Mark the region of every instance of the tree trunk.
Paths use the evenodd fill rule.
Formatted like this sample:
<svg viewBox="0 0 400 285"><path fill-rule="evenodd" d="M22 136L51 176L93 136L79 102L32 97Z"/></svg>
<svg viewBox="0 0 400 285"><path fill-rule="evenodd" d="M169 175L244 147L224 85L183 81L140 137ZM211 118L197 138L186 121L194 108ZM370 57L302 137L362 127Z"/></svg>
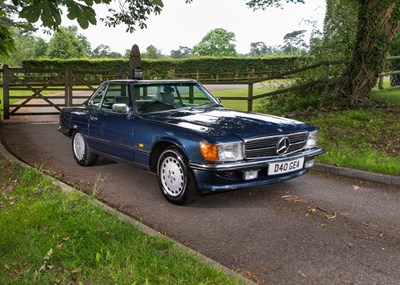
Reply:
<svg viewBox="0 0 400 285"><path fill-rule="evenodd" d="M379 73L382 71L385 55L397 29L398 25L395 20L397 20L397 9L399 9L399 0L360 0L361 4L360 11L358 18L358 28L356 42L351 59L344 70L337 83L336 88L336 95L343 99L346 105L358 105L369 99L371 89L376 85Z"/></svg>

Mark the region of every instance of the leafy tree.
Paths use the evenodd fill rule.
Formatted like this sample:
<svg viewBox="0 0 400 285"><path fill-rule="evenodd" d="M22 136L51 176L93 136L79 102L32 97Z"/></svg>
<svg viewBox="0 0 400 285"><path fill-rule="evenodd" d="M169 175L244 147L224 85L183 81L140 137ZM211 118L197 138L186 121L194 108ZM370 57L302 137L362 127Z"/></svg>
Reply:
<svg viewBox="0 0 400 285"><path fill-rule="evenodd" d="M75 33L76 36L78 40L83 48L84 52L84 56L89 57L91 55L92 51L91 43L87 40L86 36L82 35L84 34L79 34Z"/></svg>
<svg viewBox="0 0 400 285"><path fill-rule="evenodd" d="M4 57L8 57L10 54L12 52L16 50L15 45L15 43L10 30L9 28L3 25L0 25L0 58Z"/></svg>
<svg viewBox="0 0 400 285"><path fill-rule="evenodd" d="M50 1L44 0L0 0L0 54L7 55L14 49L13 41L7 28L24 25L28 27L27 23L35 23L39 22L43 27L55 30L61 25L63 11L65 11L68 18L77 22L81 28L85 29L92 25L96 25L97 23L94 5L97 4L107 5L115 2L120 9L109 8L108 13L105 17L100 19L106 26L113 27L122 24L127 25L127 31L133 32L137 26L142 29L147 27L145 22L150 14L158 14L162 11L163 4L163 0L87 0L83 1L71 0L54 0ZM16 16L27 21L25 22L16 22L13 20ZM186 2L191 2L191 0L186 0Z"/></svg>
<svg viewBox="0 0 400 285"><path fill-rule="evenodd" d="M356 36L350 59L337 82L334 94L337 100L342 99L342 104L356 105L368 100L371 89L376 85L379 74L382 70L385 55L398 27L400 18L400 0L354 0L357 4L357 15ZM257 9L265 9L271 6L280 6L287 2L296 3L304 3L306 0L247 0L248 6Z"/></svg>
<svg viewBox="0 0 400 285"><path fill-rule="evenodd" d="M272 46L268 46L263 42L256 42L250 44L250 51L249 55L252 56L256 57L271 54L278 53L279 51L278 49Z"/></svg>
<svg viewBox="0 0 400 285"><path fill-rule="evenodd" d="M324 22L324 27L322 44L321 49L323 51L318 54L319 59L322 57L328 60L347 59L351 57L352 51L355 44L357 29L357 12L359 9L359 5L358 1L350 0L326 0L326 14Z"/></svg>
<svg viewBox="0 0 400 285"><path fill-rule="evenodd" d="M162 57L163 57L160 50L155 47L156 46L151 45L146 48L146 52L141 54L143 58L156 59Z"/></svg>
<svg viewBox="0 0 400 285"><path fill-rule="evenodd" d="M14 66L19 66L22 62L22 60L35 58L34 57L34 46L35 45L31 44L35 42L35 37L30 33L24 33L23 31L16 29L14 29L15 36L14 40L15 42L16 52L13 53L11 58L13 67Z"/></svg>
<svg viewBox="0 0 400 285"><path fill-rule="evenodd" d="M237 56L236 47L234 43L232 43L236 41L234 32L229 32L222 28L219 28L212 30L203 38L201 42L194 46L191 53L201 56Z"/></svg>
<svg viewBox="0 0 400 285"><path fill-rule="evenodd" d="M107 5L112 3L112 0L92 0L86 1L62 0L54 0L50 1L40 0L36 1L24 0L12 0L13 4L17 9L20 18L24 18L30 23L35 23L39 21L45 28L55 29L61 25L61 15L63 10L60 8L66 8L67 16L70 20L76 20L80 27L84 29L88 28L90 24L94 25L97 23L95 10L93 6L97 4ZM118 3L121 10L116 10L112 8L108 9L109 14L104 18L101 19L106 25L114 27L120 24L125 24L128 26L127 30L131 32L135 30L136 25L142 28L146 27L145 21L147 20L149 14L154 13L159 14L163 6L162 0L126 0Z"/></svg>
<svg viewBox="0 0 400 285"><path fill-rule="evenodd" d="M8 30L10 30L11 36L14 43L15 50L11 52L9 56L3 58L3 63L16 67L21 65L22 61L28 59L34 59L44 55L47 45L45 41L41 38L34 36L32 32L28 32L20 28L12 27Z"/></svg>
<svg viewBox="0 0 400 285"><path fill-rule="evenodd" d="M172 50L170 54L170 57L173 58L182 58L190 56L192 52L192 49L188 48L189 47L180 46L178 50Z"/></svg>
<svg viewBox="0 0 400 285"><path fill-rule="evenodd" d="M307 48L308 48L308 46L305 41L304 39L304 35L306 31L307 30L299 30L288 33L284 36L284 41L285 45L283 47L284 51L293 55L294 53L295 52L301 54L302 49Z"/></svg>
<svg viewBox="0 0 400 285"><path fill-rule="evenodd" d="M123 56L119 53L115 52L114 53L108 45L101 44L94 49L93 50L91 54L91 58L120 58Z"/></svg>
<svg viewBox="0 0 400 285"><path fill-rule="evenodd" d="M74 28L69 28L59 27L57 31L55 32L48 45L47 56L51 58L59 58L63 59L74 58L79 58L84 56L85 49L74 33Z"/></svg>
<svg viewBox="0 0 400 285"><path fill-rule="evenodd" d="M16 20L18 12L15 6L11 4L7 3L3 0L0 0L0 58L5 58L9 57L11 52L15 51L15 42L13 36L13 28L23 29L27 31L33 31L34 29L32 25L26 22L22 21L18 21Z"/></svg>
<svg viewBox="0 0 400 285"><path fill-rule="evenodd" d="M34 49L34 58L38 58L45 57L47 50L48 45L45 40L39 37L38 37L34 43L33 47Z"/></svg>

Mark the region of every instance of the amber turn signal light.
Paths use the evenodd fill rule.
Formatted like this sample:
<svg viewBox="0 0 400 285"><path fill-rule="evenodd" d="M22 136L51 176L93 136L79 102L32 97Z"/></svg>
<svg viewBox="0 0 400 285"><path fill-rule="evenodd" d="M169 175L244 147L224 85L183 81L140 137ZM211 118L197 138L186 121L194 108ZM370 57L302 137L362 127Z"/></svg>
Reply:
<svg viewBox="0 0 400 285"><path fill-rule="evenodd" d="M204 159L210 162L214 162L218 161L218 145L210 144L204 142L200 142L199 145L200 151Z"/></svg>

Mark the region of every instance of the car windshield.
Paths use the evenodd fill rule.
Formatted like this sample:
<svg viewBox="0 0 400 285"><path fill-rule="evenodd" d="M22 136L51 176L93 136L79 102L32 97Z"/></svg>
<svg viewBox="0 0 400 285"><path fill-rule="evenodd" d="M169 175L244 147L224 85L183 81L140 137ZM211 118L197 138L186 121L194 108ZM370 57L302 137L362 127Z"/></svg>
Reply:
<svg viewBox="0 0 400 285"><path fill-rule="evenodd" d="M132 93L134 97L135 106L137 113L141 114L162 111L177 109L191 109L221 106L217 100L203 88L199 85L191 82L184 83L178 82L180 83L174 83L136 84L132 85Z"/></svg>

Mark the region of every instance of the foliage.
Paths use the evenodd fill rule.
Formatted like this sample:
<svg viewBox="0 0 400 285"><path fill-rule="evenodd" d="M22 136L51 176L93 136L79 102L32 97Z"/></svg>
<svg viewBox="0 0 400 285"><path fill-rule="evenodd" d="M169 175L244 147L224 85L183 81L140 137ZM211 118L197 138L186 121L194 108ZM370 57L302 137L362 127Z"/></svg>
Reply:
<svg viewBox="0 0 400 285"><path fill-rule="evenodd" d="M400 127L400 123L398 119L400 115L399 110L391 109L381 109L350 110L344 110L325 113L320 113L312 116L302 117L298 118L304 120L318 127L320 136L319 144L323 146L325 150L324 154L318 157L318 161L324 163L366 170L385 174L398 175L400 172L400 156L398 156L400 149L400 134L398 131Z"/></svg>
<svg viewBox="0 0 400 285"><path fill-rule="evenodd" d="M250 44L250 51L249 56L254 56L256 57L268 55L278 53L278 48L272 46L268 46L263 42L256 42Z"/></svg>
<svg viewBox="0 0 400 285"><path fill-rule="evenodd" d="M350 58L355 43L357 30L357 18L359 9L359 5L358 1L350 0L327 0L326 13L324 23L323 39L320 46L315 47L312 51L312 55L318 60L329 60L346 59Z"/></svg>
<svg viewBox="0 0 400 285"><path fill-rule="evenodd" d="M48 46L47 42L43 39L39 37L37 37L35 41L33 46L34 50L34 58L40 58L45 56L47 52L47 48Z"/></svg>
<svg viewBox="0 0 400 285"><path fill-rule="evenodd" d="M188 47L180 46L178 50L172 50L170 54L170 57L173 58L180 58L189 57L192 53L192 49Z"/></svg>
<svg viewBox="0 0 400 285"><path fill-rule="evenodd" d="M8 27L23 27L32 29L32 23L38 23L44 27L52 30L56 30L61 25L63 10L69 19L77 22L81 28L85 29L92 25L97 25L96 14L94 7L96 5L110 5L108 9L108 15L100 19L106 26L113 27L122 24L127 25L127 31L131 32L135 31L136 27L146 28L145 22L150 14L158 14L162 11L163 4L162 0L125 0L121 1L113 0L87 0L83 1L67 0L54 0L50 1L44 0L0 0L0 52L4 55L9 55L14 48L13 43L9 36ZM27 21L25 22L16 22L13 20L16 16ZM115 10L113 7L119 7ZM192 1L186 0L187 3ZM110 4L115 3L115 5Z"/></svg>
<svg viewBox="0 0 400 285"><path fill-rule="evenodd" d="M400 32L397 32L397 33L389 48L389 54L393 56L397 56L400 55ZM390 65L389 67L390 71L396 71L400 70L400 59L395 59L397 60L392 60L390 61ZM391 74L390 77L391 86L399 86L400 84L400 74Z"/></svg>
<svg viewBox="0 0 400 285"><path fill-rule="evenodd" d="M316 37L311 40L309 56L304 58L301 64L304 66L310 65L324 61L332 61L343 60L350 57L355 42L357 22L357 16L358 2L351 0L327 0L327 8L324 23L323 38ZM263 101L261 105L260 110L271 112L278 114L284 114L301 111L320 108L333 107L337 104L334 92L336 85L332 82L324 82L328 78L333 81L343 72L344 65L332 65L312 70L298 74L294 84L299 85L318 80L323 82L298 91L290 92L286 94L272 97Z"/></svg>
<svg viewBox="0 0 400 285"><path fill-rule="evenodd" d="M385 55L397 29L400 18L400 4L398 0L360 0L352 1L353 5L357 5L355 12L357 16L356 35L354 45L352 48L351 57L337 82L331 97L335 99L341 106L352 106L365 104L369 99L370 92L377 81L378 76L382 69ZM303 0L252 0L247 2L248 6L257 9L265 9L270 6L281 6L284 2L303 3ZM344 1L347 4L352 3Z"/></svg>
<svg viewBox="0 0 400 285"><path fill-rule="evenodd" d="M268 7L271 6L280 7L284 4L281 2L292 3L303 3L306 1L304 0L261 0L247 0L247 5L252 8L255 9L256 9L260 8L264 10Z"/></svg>
<svg viewBox="0 0 400 285"><path fill-rule="evenodd" d="M124 70L128 68L128 61L125 59L40 59L36 60L24 60L21 67L30 70L40 69L53 70L59 70L64 69L68 67L73 69L82 70L108 70L113 71Z"/></svg>
<svg viewBox="0 0 400 285"><path fill-rule="evenodd" d="M162 79L176 77L194 78L199 80L212 79L217 79L250 78L255 78L264 77L283 72L296 67L297 61L295 57L242 58L225 58L204 57L200 58L188 58L172 60L173 59L142 59L142 66L144 70L144 78L149 79ZM41 60L28 60L23 62L23 68L36 69L53 69L58 70L70 67L74 69L89 70L94 70L127 71L128 67L128 59L111 59L105 60L80 59L56 60L43 59Z"/></svg>
<svg viewBox="0 0 400 285"><path fill-rule="evenodd" d="M47 51L46 55L50 58L58 58L62 59L75 58L79 58L85 56L85 48L76 36L73 29L59 27L49 42Z"/></svg>
<svg viewBox="0 0 400 285"><path fill-rule="evenodd" d="M389 0L377 1L370 0L366 1L360 1L360 7L358 17L358 27L356 40L354 50L353 48L352 56L340 78L336 87L336 93L339 98L343 98L343 103L347 105L358 105L367 102L370 97L370 93L372 89L376 84L379 74L382 70L386 53L398 27L398 23L400 19L400 10L399 1Z"/></svg>
<svg viewBox="0 0 400 285"><path fill-rule="evenodd" d="M32 25L28 23L21 21L16 21L15 19L17 14L17 10L15 6L5 2L4 0L0 0L0 58L9 58L10 54L16 50L15 45L13 34L13 28L22 29L26 31L33 31L34 29Z"/></svg>
<svg viewBox="0 0 400 285"><path fill-rule="evenodd" d="M284 42L285 44L283 48L284 48L285 52L290 53L288 54L293 55L295 53L297 53L301 55L303 49L309 48L304 39L304 35L306 31L307 30L298 30L286 34L284 37Z"/></svg>
<svg viewBox="0 0 400 285"><path fill-rule="evenodd" d="M268 113L276 115L289 114L300 112L308 112L319 109L321 106L325 106L327 103L322 101L324 97L323 94L324 89L326 89L325 83L326 82L322 81L306 88L281 94L271 96L267 98L263 98L257 107L257 111L263 113ZM296 79L293 85L295 86L299 86L310 81L312 75L306 74L301 77ZM288 88L284 84L281 88ZM311 74L315 74L319 72L314 72Z"/></svg>
<svg viewBox="0 0 400 285"><path fill-rule="evenodd" d="M13 46L15 50L8 56L3 57L2 63L7 64L15 67L20 66L23 60L39 58L38 54L43 55L46 49L47 44L40 38L33 35L33 33L25 31L19 28L12 27L8 29L10 31L13 42Z"/></svg>
<svg viewBox="0 0 400 285"><path fill-rule="evenodd" d="M155 45L151 45L146 48L146 52L142 53L142 58L146 58L153 59L161 58L162 56L161 51L154 46Z"/></svg>
<svg viewBox="0 0 400 285"><path fill-rule="evenodd" d="M9 56L11 52L15 51L16 50L15 45L15 43L10 30L9 28L2 25L0 25L0 57L2 57Z"/></svg>
<svg viewBox="0 0 400 285"><path fill-rule="evenodd" d="M120 53L114 52L111 49L108 45L104 45L102 44L98 46L90 53L90 58L122 58L122 56Z"/></svg>
<svg viewBox="0 0 400 285"><path fill-rule="evenodd" d="M48 1L41 0L37 1L21 0L12 0L13 4L18 10L20 18L24 18L30 23L35 23L40 21L43 26L54 30L61 25L62 8L66 8L67 16L70 20L76 20L80 27L85 29L92 25L96 25L97 21L94 5L99 4L107 5L112 3L112 0L97 0L80 2L72 0L68 0L64 1L60 0ZM128 0L120 3L120 11L110 8L108 9L109 13L105 18L101 19L108 26L114 26L121 24L125 24L128 26L127 30L131 32L135 30L136 25L142 28L146 27L145 23L149 14L154 13L158 14L162 10L163 4L161 0Z"/></svg>
<svg viewBox="0 0 400 285"><path fill-rule="evenodd" d="M229 32L221 27L216 29L212 30L205 36L203 38L200 43L199 43L193 47L192 52L194 55L205 56L237 56L236 47L234 43L236 41L234 32Z"/></svg>
<svg viewBox="0 0 400 285"><path fill-rule="evenodd" d="M156 237L148 236L135 227L107 213L101 208L93 204L91 197L85 197L77 192L65 193L55 186L49 178L32 169L27 169L5 162L0 162L0 242L1 262L0 279L2 284L205 284L244 284L242 281L204 263L200 259L177 247L170 241Z"/></svg>

